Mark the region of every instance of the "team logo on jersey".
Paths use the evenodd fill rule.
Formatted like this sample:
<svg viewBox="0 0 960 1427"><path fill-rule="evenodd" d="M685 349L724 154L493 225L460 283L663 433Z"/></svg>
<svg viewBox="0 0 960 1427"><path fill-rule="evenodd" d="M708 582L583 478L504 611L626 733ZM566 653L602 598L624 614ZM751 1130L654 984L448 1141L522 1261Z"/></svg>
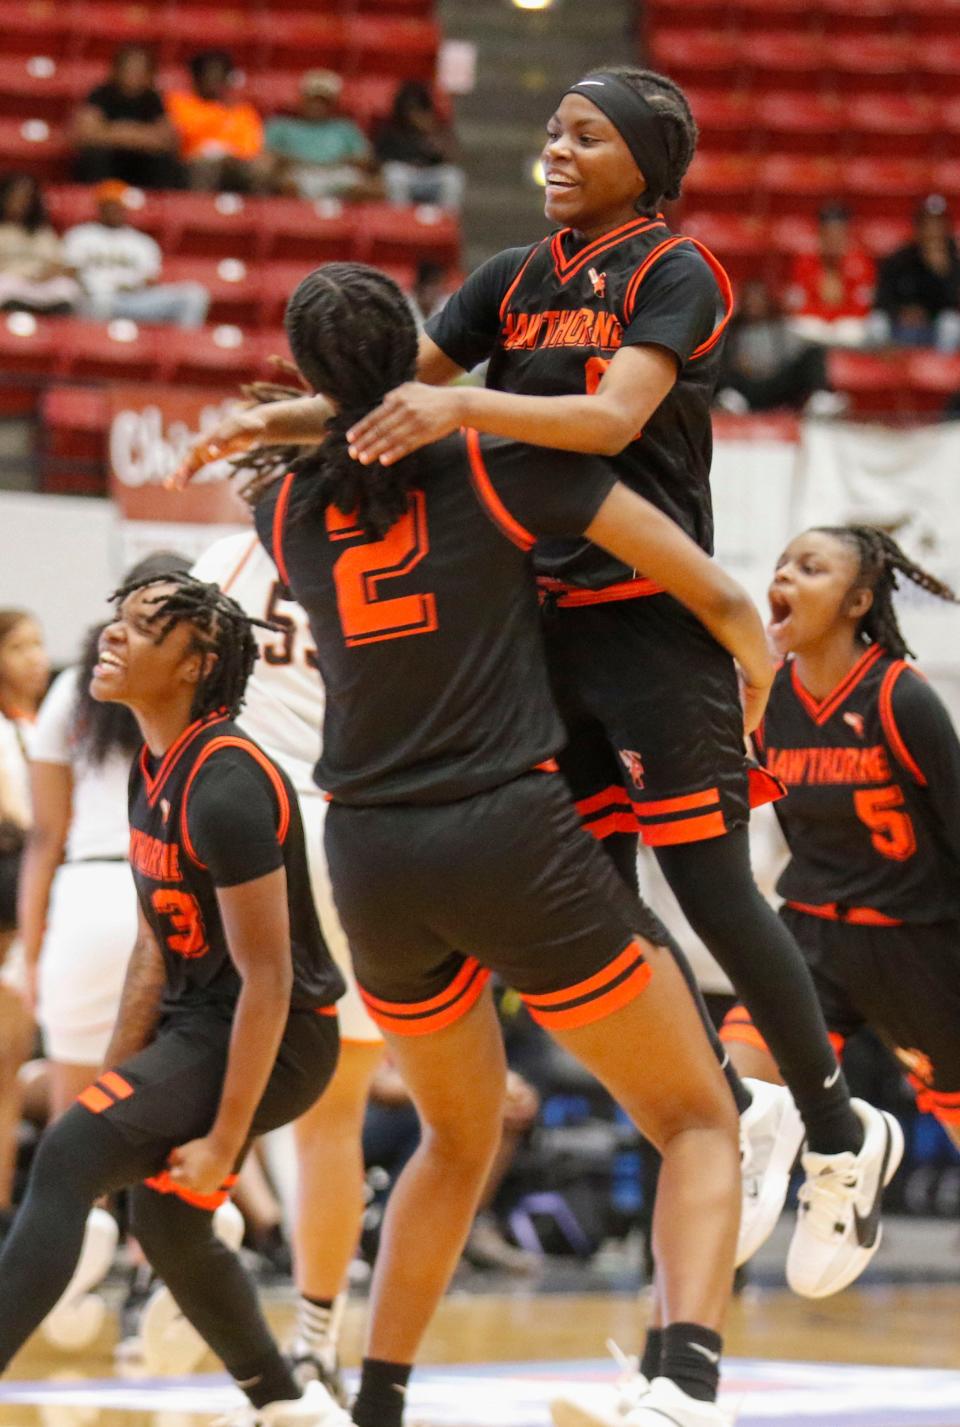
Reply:
<svg viewBox="0 0 960 1427"><path fill-rule="evenodd" d="M862 715L858 713L848 711L843 714L843 720L860 738L864 738L864 719Z"/></svg>
<svg viewBox="0 0 960 1427"><path fill-rule="evenodd" d="M634 785L641 790L644 786L644 769L641 755L634 750L619 750L619 756Z"/></svg>
<svg viewBox="0 0 960 1427"><path fill-rule="evenodd" d="M591 267L588 271L588 276L591 282L595 296L602 297L605 295L606 283L606 274L597 272L595 268Z"/></svg>
<svg viewBox="0 0 960 1427"><path fill-rule="evenodd" d="M161 798L160 801L161 814L163 823L166 824L169 818L171 807L170 803L166 798Z"/></svg>

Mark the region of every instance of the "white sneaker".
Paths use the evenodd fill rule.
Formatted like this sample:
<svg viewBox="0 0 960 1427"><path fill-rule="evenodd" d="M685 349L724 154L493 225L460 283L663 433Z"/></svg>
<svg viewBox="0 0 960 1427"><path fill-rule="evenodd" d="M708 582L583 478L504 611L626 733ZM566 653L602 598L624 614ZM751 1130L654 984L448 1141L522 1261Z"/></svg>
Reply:
<svg viewBox="0 0 960 1427"><path fill-rule="evenodd" d="M675 1427L732 1427L732 1419L715 1403L703 1402L690 1397L668 1378L658 1377L651 1382L648 1393L622 1421L623 1427L667 1427L668 1423Z"/></svg>
<svg viewBox="0 0 960 1427"><path fill-rule="evenodd" d="M630 1414L642 1401L651 1388L648 1380L639 1370L639 1358L626 1355L612 1339L608 1339L606 1345L621 1371L612 1391L584 1388L582 1396L575 1392L552 1400L550 1404L551 1417L556 1427L621 1427Z"/></svg>
<svg viewBox="0 0 960 1427"><path fill-rule="evenodd" d="M336 1402L318 1381L307 1385L301 1398L290 1401L279 1401L258 1409L248 1404L230 1416L219 1419L213 1427L354 1427L350 1415Z"/></svg>
<svg viewBox="0 0 960 1427"><path fill-rule="evenodd" d="M169 1289L161 1282L146 1301L139 1320L139 1335L142 1363L150 1376L182 1376L195 1370L209 1351L202 1337L182 1313ZM213 1218L214 1233L227 1247L236 1252L242 1243L245 1227L241 1211L228 1199L215 1212Z"/></svg>
<svg viewBox="0 0 960 1427"><path fill-rule="evenodd" d="M891 1181L905 1152L901 1125L891 1113L879 1111L858 1098L850 1102L865 1128L864 1144L858 1154L848 1152L827 1156L806 1151L801 1160L807 1178L800 1190L797 1222L788 1255L786 1269L788 1285L799 1295L810 1298L828 1297L848 1286L863 1272L881 1244L882 1230L880 1219L883 1188Z"/></svg>
<svg viewBox="0 0 960 1427"><path fill-rule="evenodd" d="M106 1306L102 1298L90 1291L102 1282L112 1266L119 1236L117 1222L108 1212L100 1208L93 1208L88 1216L80 1257L68 1287L42 1324L42 1332L50 1344L62 1351L80 1352L96 1340L106 1319Z"/></svg>
<svg viewBox="0 0 960 1427"><path fill-rule="evenodd" d="M803 1141L803 1123L787 1087L745 1078L744 1083L752 1095L752 1102L740 1119L742 1191L741 1220L735 1262L738 1267L749 1259L769 1237L781 1213L789 1186L791 1171Z"/></svg>

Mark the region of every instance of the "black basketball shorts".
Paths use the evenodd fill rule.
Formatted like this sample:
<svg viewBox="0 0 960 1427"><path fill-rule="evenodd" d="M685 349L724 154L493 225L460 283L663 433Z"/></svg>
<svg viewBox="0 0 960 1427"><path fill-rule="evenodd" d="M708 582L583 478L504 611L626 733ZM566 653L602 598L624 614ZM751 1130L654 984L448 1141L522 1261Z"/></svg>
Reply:
<svg viewBox="0 0 960 1427"><path fill-rule="evenodd" d="M349 943L361 995L372 1017L384 1031L410 1036L431 1033L455 1022L477 1002L492 971L520 993L532 1016L547 1028L571 1028L589 1024L620 1008L644 989L651 973L638 938L662 945L668 936L656 917L627 891L604 854L582 828L563 780L556 773L532 772L490 791L446 804L361 807L332 802L326 823L325 841L335 903Z"/></svg>
<svg viewBox="0 0 960 1427"><path fill-rule="evenodd" d="M734 661L695 618L668 594L570 607L558 607L548 598L544 605L543 629L553 687L568 736L568 746L557 758L585 824L598 840L616 833L638 834L653 847L715 838L748 821L749 808L783 795L781 785L746 758L741 707Z"/></svg>
<svg viewBox="0 0 960 1427"><path fill-rule="evenodd" d="M785 906L779 912L799 945L810 969L834 1047L840 1055L846 1038L862 1027L870 1027L895 1055L916 1093L919 1107L936 1115L945 1124L960 1128L960 923L866 925L819 917ZM730 1010L722 1031L722 1040L767 1048L743 1005Z"/></svg>
<svg viewBox="0 0 960 1427"><path fill-rule="evenodd" d="M146 1182L158 1192L172 1193L197 1207L215 1210L226 1198L237 1177L234 1173L214 1195L199 1195L171 1179L165 1168L171 1149L208 1134L215 1120L223 1088L232 1024L231 1007L180 1010L164 1018L152 1043L114 1069L108 1070L78 1096L78 1103L92 1113L101 1115L133 1145L155 1148L156 1171ZM296 1010L290 1014L273 1070L251 1126L251 1139L291 1122L312 1106L334 1074L339 1050L338 1024L333 1006L316 1011Z"/></svg>

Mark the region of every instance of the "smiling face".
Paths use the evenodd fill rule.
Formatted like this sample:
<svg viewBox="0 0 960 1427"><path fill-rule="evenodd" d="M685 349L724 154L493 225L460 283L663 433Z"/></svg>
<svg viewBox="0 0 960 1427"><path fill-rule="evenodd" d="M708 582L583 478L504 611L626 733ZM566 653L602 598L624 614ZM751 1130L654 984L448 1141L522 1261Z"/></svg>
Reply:
<svg viewBox="0 0 960 1427"><path fill-rule="evenodd" d="M856 584L859 572L859 559L854 549L844 540L820 530L809 530L795 538L780 557L768 594L771 616L768 633L778 656L811 652L829 635L841 627L852 633L872 602L872 591Z"/></svg>
<svg viewBox="0 0 960 1427"><path fill-rule="evenodd" d="M176 587L169 582L158 582L133 592L123 601L113 621L106 626L100 636L98 661L94 667L90 687L92 697L101 702L117 702L144 713L160 708L179 698L184 699L189 709L197 686L212 656L196 649L196 630L188 620L180 620L165 634L166 619L158 610L158 603L175 593Z"/></svg>
<svg viewBox="0 0 960 1427"><path fill-rule="evenodd" d="M637 217L636 203L646 188L646 181L623 138L610 120L591 102L579 94L566 94L547 125L547 142L542 154L546 183L545 214L554 223L575 228L591 238L612 230Z"/></svg>

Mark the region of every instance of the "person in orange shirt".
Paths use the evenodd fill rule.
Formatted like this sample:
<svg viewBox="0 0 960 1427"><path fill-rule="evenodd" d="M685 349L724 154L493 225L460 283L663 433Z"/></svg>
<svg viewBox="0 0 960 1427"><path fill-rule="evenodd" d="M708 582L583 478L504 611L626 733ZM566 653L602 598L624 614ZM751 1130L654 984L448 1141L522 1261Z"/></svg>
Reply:
<svg viewBox="0 0 960 1427"><path fill-rule="evenodd" d="M263 126L260 116L251 104L233 97L230 86L234 66L230 54L221 50L208 50L197 54L190 61L193 91L174 91L167 95L167 110L178 136L181 158L186 166L191 187L208 191L262 191L266 185L267 166L263 160Z"/></svg>

